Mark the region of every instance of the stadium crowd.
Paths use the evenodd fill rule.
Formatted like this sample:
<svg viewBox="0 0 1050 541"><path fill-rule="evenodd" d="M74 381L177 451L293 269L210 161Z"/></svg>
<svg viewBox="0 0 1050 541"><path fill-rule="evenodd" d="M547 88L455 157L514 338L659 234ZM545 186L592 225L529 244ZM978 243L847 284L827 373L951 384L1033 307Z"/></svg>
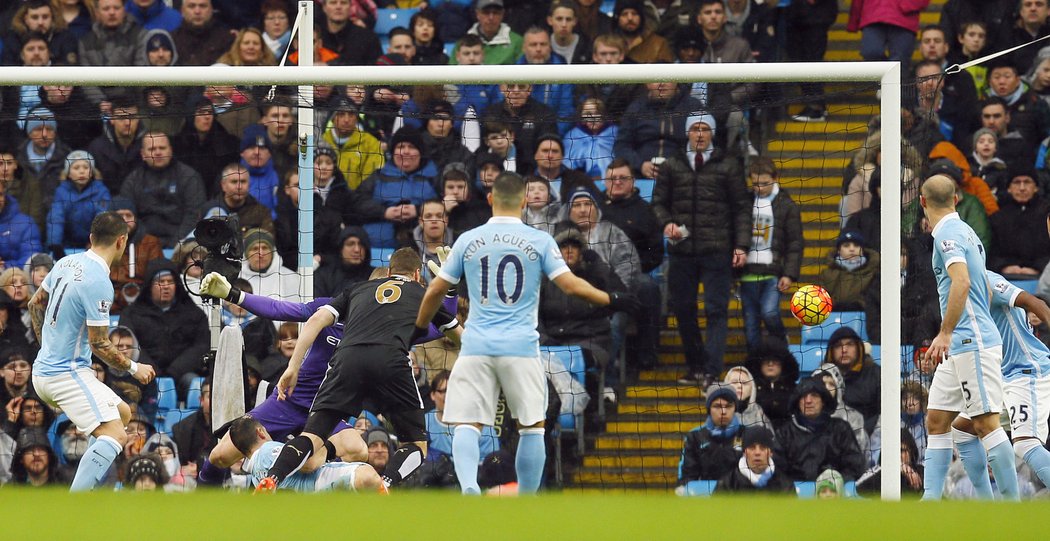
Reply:
<svg viewBox="0 0 1050 541"><path fill-rule="evenodd" d="M581 346L597 379L587 385L592 396L615 402L623 361L635 372L655 367L664 312L676 315L687 369L679 383L703 388L709 419L685 438L679 482L710 478L727 490L788 488L794 479L841 491L841 480L869 482L878 463L879 368L858 332L843 326L828 339L823 365L802 376L787 343L780 302L800 278L804 242L799 207L782 186L775 161L756 152L767 128L785 108L754 105L795 91L781 84L599 84L315 86L316 141L314 164L314 295L330 296L372 275L373 249L417 246L425 260L492 215L486 196L500 171L516 171L528 181L523 221L553 234L570 269L603 290L631 292L643 302L638 313L610 313L544 285L539 322L542 344ZM198 411L171 427L163 423L160 391L96 363L96 375L137 409L113 483L138 488L193 489L197 463L215 444L210 421L209 328L200 298L191 294L200 284L203 250L191 236L199 218L237 216L244 247L239 290L304 303L300 297L296 107L295 89L241 86L171 87L5 86L0 95L0 363L5 416L0 440L0 483L65 484L88 440L34 395L29 375L37 345L25 304L59 257L85 248L91 219L102 210L118 211L132 227L129 250L110 273L115 288L113 341L175 383L180 402L198 395ZM918 205L918 184L932 172L952 176L963 194L958 210L987 246L989 268L1015 279L1039 280L1039 295L1050 299L1050 240L1043 229L1050 205L1050 48L1031 47L944 77L944 67L1050 35L1049 0L947 0L938 25L918 24L929 0L853 0L847 28L861 32L861 53L865 60L897 59L911 76L902 111L902 325L905 342L920 351L939 328L930 258L932 238ZM317 0L314 28L314 65L571 64L821 61L839 8L837 0L620 0L605 7L596 0ZM4 66L275 66L296 63L295 2L282 0L28 0L8 2L0 17L0 63ZM843 173L840 234L819 278L840 310L865 311L869 343L878 344L881 157L877 122L871 123L867 139ZM284 370L299 334L296 324L269 321L224 302L222 322L243 327L249 407ZM444 388L457 351L440 339L414 351L423 396L430 396L433 460L419 484L453 484L441 414ZM902 389L902 486L920 490L925 388L911 381ZM725 371L729 300L735 288L743 308L747 362ZM363 415L358 425L369 447L369 461L380 470L394 445L375 419ZM787 120L816 123L829 119L822 84L806 83L800 89L803 108ZM482 443L493 485L506 477L506 441L491 432ZM400 26L381 31L385 7L411 10ZM704 333L696 322L698 285L703 285Z"/></svg>

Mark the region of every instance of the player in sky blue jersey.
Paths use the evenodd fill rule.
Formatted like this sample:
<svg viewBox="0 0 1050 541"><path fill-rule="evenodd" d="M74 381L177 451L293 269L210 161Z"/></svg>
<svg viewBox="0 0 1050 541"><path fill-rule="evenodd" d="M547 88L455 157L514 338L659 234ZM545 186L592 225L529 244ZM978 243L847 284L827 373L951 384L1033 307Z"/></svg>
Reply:
<svg viewBox="0 0 1050 541"><path fill-rule="evenodd" d="M325 463L325 454L320 453L312 456L296 473L285 478L282 482L280 488L300 492L314 492L344 489L355 491L375 491L381 493L388 493L381 478L372 466L362 461ZM232 422L228 434L239 452L248 457L243 468L251 477L252 483L256 484L269 475L269 471L286 445L273 440L267 430L258 420L246 415ZM332 436L330 440L341 438L343 433L355 431L348 430Z"/></svg>
<svg viewBox="0 0 1050 541"><path fill-rule="evenodd" d="M989 292L984 247L972 229L961 220L955 208L958 199L954 180L944 175L934 175L923 183L920 202L933 230L934 244L932 262L940 299L942 323L923 360L923 370L936 369L930 391L927 418L928 442L925 456L924 499L938 499L942 497L946 475L952 458L953 438L950 427L960 412L965 412L972 421L974 429L987 453L987 460L995 475L999 490L1005 499L1018 499L1018 491L1013 449L1005 432L998 424L1003 400L1003 386L1000 368L1002 360L1002 340L992 320L989 308ZM960 452L977 444L971 441L960 446Z"/></svg>
<svg viewBox="0 0 1050 541"><path fill-rule="evenodd" d="M991 288L991 315L1003 339L1003 359L1004 399L1011 423L1011 437L1016 455L1022 457L1046 486L1050 486L1050 452L1044 447L1048 434L1048 414L1050 410L1050 349L1033 334L1029 319L1029 313L1042 321L1050 321L1050 309L1044 301L1020 289L998 274L988 270L987 274ZM972 457L969 465L964 455L964 464L977 492L991 493L987 469L980 457ZM973 430L970 422L961 415L953 424L953 429L972 434Z"/></svg>
<svg viewBox="0 0 1050 541"><path fill-rule="evenodd" d="M457 239L445 263L431 282L419 310L416 333L422 333L434 315L446 290L466 276L470 302L469 323L463 333L461 351L448 383L443 421L455 425L452 448L455 468L464 495L481 493L477 481L481 427L494 425L498 395L502 389L511 412L517 420L520 435L515 464L520 493L534 493L539 487L545 462L544 421L547 404L547 381L539 359L538 306L541 282L545 276L566 293L616 311L634 312L638 302L628 296L600 291L573 274L563 261L560 250L550 235L522 223L520 216L525 204L525 183L516 173L504 173L498 176L488 197L494 215L487 223L464 233Z"/></svg>
<svg viewBox="0 0 1050 541"><path fill-rule="evenodd" d="M60 408L81 431L96 438L81 460L71 486L71 491L91 490L106 475L113 461L122 450L127 438L125 428L132 415L130 409L114 392L99 381L91 368L92 352L110 367L126 371L144 385L153 380L154 370L150 365L139 365L121 353L109 339L109 313L114 291L109 277L111 265L122 256L128 240L128 227L123 218L113 212L103 212L94 218L90 232L91 248L84 252L62 258L48 274L28 304L34 330L42 347L33 366L33 385L40 397L52 407Z"/></svg>

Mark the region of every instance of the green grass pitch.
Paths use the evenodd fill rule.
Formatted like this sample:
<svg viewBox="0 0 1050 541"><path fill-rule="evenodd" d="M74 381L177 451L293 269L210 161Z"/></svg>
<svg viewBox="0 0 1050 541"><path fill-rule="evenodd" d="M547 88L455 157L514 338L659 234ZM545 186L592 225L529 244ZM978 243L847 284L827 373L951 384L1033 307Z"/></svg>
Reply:
<svg viewBox="0 0 1050 541"><path fill-rule="evenodd" d="M388 497L339 493L305 495L286 493L269 496L213 491L174 495L102 492L71 495L62 490L29 490L6 487L0 490L4 530L14 539L186 540L361 539L364 534L380 534L391 540L485 539L576 540L721 539L734 540L827 539L836 541L922 539L964 540L1035 539L1045 535L1044 517L1050 516L1050 502L1029 502L1017 504L970 502L883 502L871 500L837 501L799 500L791 498L678 498L670 495L554 494L528 498L464 498L452 492L403 493Z"/></svg>

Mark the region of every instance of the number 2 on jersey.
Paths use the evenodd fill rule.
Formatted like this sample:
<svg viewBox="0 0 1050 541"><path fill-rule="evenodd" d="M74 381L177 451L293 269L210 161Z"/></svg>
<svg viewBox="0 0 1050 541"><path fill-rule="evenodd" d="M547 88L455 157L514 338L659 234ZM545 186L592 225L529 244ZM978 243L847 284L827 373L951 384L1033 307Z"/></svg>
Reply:
<svg viewBox="0 0 1050 541"><path fill-rule="evenodd" d="M524 267L520 259L515 254L506 254L497 263L495 271L495 290L502 304L513 305L520 299L523 290L524 274ZM490 287L490 256L486 255L480 259L481 267L481 278L480 282L481 292L481 302L486 305L489 301ZM508 269L513 266L513 288L508 292Z"/></svg>

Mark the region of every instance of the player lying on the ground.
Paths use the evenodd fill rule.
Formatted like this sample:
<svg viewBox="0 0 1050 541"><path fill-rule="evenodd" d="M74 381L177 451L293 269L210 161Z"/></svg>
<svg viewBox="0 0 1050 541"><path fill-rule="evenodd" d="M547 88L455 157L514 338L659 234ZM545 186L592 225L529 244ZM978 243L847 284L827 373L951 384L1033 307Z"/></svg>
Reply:
<svg viewBox="0 0 1050 541"><path fill-rule="evenodd" d="M1042 321L1050 321L1050 309L1045 302L1013 285L999 274L987 270L988 279L991 285L991 315L1003 339L1003 357L1004 401L1010 416L1012 442L1015 453L1027 463L1046 486L1050 486L1050 452L1044 447L1048 434L1048 414L1050 410L1050 349L1032 333L1029 313ZM965 468L977 494L983 499L991 499L993 494L988 473L984 448L978 443L971 420L961 415L953 424L953 435Z"/></svg>
<svg viewBox="0 0 1050 541"><path fill-rule="evenodd" d="M309 409L328 368L328 363L343 334L342 321L323 328L303 361L295 394L286 400L279 400L276 389L265 400L248 413L263 425L276 440L283 441L288 437L299 434L304 427ZM243 292L233 287L219 273L210 273L201 280L201 294L223 299L244 308L255 315L277 321L290 321L305 322L321 307L331 302L332 298L320 297L308 303L291 302ZM245 456L235 448L228 434L223 436L202 465L198 477L199 484L220 485L228 474L228 469ZM362 440L359 447L351 446L338 454L343 460L352 461L364 460L367 456L367 447ZM443 334L433 325L428 335L415 342L422 343L435 339ZM453 295L444 301L445 310L455 313L456 299ZM341 421L333 430L333 434L350 427ZM372 276L383 270L378 268Z"/></svg>
<svg viewBox="0 0 1050 541"><path fill-rule="evenodd" d="M427 441L423 405L407 354L413 339L427 331L416 332L416 313L426 290L421 282L422 260L413 248L401 248L391 256L388 277L357 284L346 290L310 317L301 334L287 368L277 384L278 399L285 400L294 396L303 359L323 329L343 319L344 334L334 352L327 371L314 399L302 433L290 441L258 487L259 492L275 490L323 445L323 440L343 418L359 414L364 402L374 403L392 424L402 445L391 457L383 473L384 482L389 486L395 486L419 467L425 457ZM449 339L458 344L460 332L458 321L449 311L441 309L433 320Z"/></svg>
<svg viewBox="0 0 1050 541"><path fill-rule="evenodd" d="M352 434L357 440L361 439L355 430L346 430L330 437L320 452L313 454L295 474L287 477L282 483L281 488L302 492L313 492L343 489L355 491L376 491L386 494L386 489L378 473L368 464L362 461L340 462L325 462L328 448L346 447L346 442L339 442ZM269 470L286 445L273 440L263 425L249 416L244 416L232 422L228 433L239 452L248 457L244 464L244 469L251 477L252 483L256 484L268 475Z"/></svg>

